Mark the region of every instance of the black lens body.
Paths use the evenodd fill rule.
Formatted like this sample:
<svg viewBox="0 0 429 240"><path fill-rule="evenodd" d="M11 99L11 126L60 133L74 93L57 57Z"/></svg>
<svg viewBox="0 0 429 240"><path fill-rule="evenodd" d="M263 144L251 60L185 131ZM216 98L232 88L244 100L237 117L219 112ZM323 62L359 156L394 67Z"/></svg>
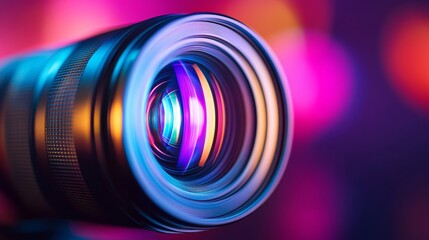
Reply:
<svg viewBox="0 0 429 240"><path fill-rule="evenodd" d="M273 56L259 37L238 21L217 14L163 15L162 16L103 34L57 49L41 51L9 60L0 66L0 170L2 183L19 204L23 216L31 218L63 218L139 227L165 232L185 232L201 230L239 220L257 208L273 191L285 168L291 145L291 111L287 85ZM150 105L148 96L160 89L164 90L154 97L157 105ZM195 90L184 92L188 88L179 88L179 84L198 85ZM192 151L184 165L179 164L186 156L185 146ZM163 152L151 141L152 137L161 144ZM165 83L157 80L157 76L168 78ZM147 115L152 116L153 125L148 124ZM194 105L193 98L201 100L201 104ZM160 76L162 69L170 75Z"/></svg>

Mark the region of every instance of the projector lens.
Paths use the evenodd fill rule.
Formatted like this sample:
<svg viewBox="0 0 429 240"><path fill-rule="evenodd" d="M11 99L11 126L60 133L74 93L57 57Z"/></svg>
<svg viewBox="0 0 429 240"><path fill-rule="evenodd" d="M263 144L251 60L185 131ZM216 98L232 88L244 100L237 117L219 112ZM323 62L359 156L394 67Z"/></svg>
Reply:
<svg viewBox="0 0 429 240"><path fill-rule="evenodd" d="M214 14L191 14L162 16L103 34L54 50L42 51L8 60L0 69L0 170L7 180L27 217L39 217L68 218L140 227L163 232L184 232L197 231L234 222L250 214L267 199L279 181L287 163L291 144L291 106L287 85L275 59L266 45L259 37L243 24L227 17Z"/></svg>

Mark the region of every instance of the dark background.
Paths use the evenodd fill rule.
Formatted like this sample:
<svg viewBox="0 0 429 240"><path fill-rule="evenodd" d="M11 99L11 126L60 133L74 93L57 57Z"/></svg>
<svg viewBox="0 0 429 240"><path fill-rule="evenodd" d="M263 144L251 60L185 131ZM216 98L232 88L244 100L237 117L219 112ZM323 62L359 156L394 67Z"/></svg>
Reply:
<svg viewBox="0 0 429 240"><path fill-rule="evenodd" d="M256 212L238 223L201 233L180 235L167 235L140 230L98 225L79 222L35 222L17 224L12 202L0 193L0 225L12 225L23 234L65 239L287 239L295 240L366 239L429 239L429 5L428 1L404 0L261 0L180 1L174 0L93 1L81 0L6 1L0 0L0 59L34 49L60 46L117 26L137 22L160 14L209 11L227 14L244 22L261 34L273 48L284 68L291 88L295 111L295 129L294 144L288 168L280 185L271 198Z"/></svg>

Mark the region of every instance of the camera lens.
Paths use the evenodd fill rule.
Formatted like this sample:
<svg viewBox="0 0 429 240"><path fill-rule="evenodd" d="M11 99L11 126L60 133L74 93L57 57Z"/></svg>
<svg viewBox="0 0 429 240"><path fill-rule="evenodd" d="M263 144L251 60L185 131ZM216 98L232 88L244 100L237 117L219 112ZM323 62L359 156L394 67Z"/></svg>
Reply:
<svg viewBox="0 0 429 240"><path fill-rule="evenodd" d="M279 181L287 162L291 144L291 114L288 88L274 57L264 42L242 23L224 16L204 13L200 14L162 16L100 35L57 49L42 51L8 60L0 69L0 170L22 206L23 217L61 217L140 227L163 232L185 232L201 230L237 221L251 213L267 199Z"/></svg>
<svg viewBox="0 0 429 240"><path fill-rule="evenodd" d="M225 115L221 94L216 78L208 69L195 62L177 60L166 66L158 75L150 92L148 102L146 120L152 151L167 173L178 178L186 176L190 177L194 176L204 169L212 165L221 147L223 138L225 121L221 118Z"/></svg>

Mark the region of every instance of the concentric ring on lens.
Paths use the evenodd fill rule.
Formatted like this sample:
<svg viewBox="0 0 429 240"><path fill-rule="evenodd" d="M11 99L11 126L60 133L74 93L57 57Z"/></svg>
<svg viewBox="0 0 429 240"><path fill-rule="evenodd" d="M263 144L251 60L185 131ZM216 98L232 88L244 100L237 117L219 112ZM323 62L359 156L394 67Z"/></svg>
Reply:
<svg viewBox="0 0 429 240"><path fill-rule="evenodd" d="M165 67L158 75L149 94L146 125L152 150L159 162L169 174L178 178L191 177L206 167L212 165L216 159L221 149L225 130L225 108L217 80L207 68L195 62L190 61L176 60Z"/></svg>
<svg viewBox="0 0 429 240"><path fill-rule="evenodd" d="M156 217L146 216L148 220L172 231L191 231L233 222L248 215L266 200L277 184L285 168L287 157L290 151L291 121L288 90L282 74L276 71L278 64L262 40L243 24L225 17L211 14L199 14L184 17L174 21L156 32L144 45L127 80L124 92L124 114L123 121L124 149L134 176L146 195L168 216L165 223L160 222ZM168 172L171 167L176 170L181 169L177 163L186 159L175 159L169 167L160 162L153 150L155 137L163 136L158 128L151 128L147 115L151 110L150 100L151 92L157 85L157 80L162 72L177 61L198 65L200 69L206 68L215 78L224 102L225 110L225 128L222 146L212 165L206 163L202 171L192 172L191 177L184 179ZM168 87L162 86L161 96L173 92ZM166 147L166 140L156 142L155 146ZM200 78L187 76L188 82ZM182 114L181 126L187 121ZM159 110L156 115L160 115L165 110ZM182 147L183 137L178 143ZM170 105L176 104L173 99ZM175 134L165 134L170 137Z"/></svg>

